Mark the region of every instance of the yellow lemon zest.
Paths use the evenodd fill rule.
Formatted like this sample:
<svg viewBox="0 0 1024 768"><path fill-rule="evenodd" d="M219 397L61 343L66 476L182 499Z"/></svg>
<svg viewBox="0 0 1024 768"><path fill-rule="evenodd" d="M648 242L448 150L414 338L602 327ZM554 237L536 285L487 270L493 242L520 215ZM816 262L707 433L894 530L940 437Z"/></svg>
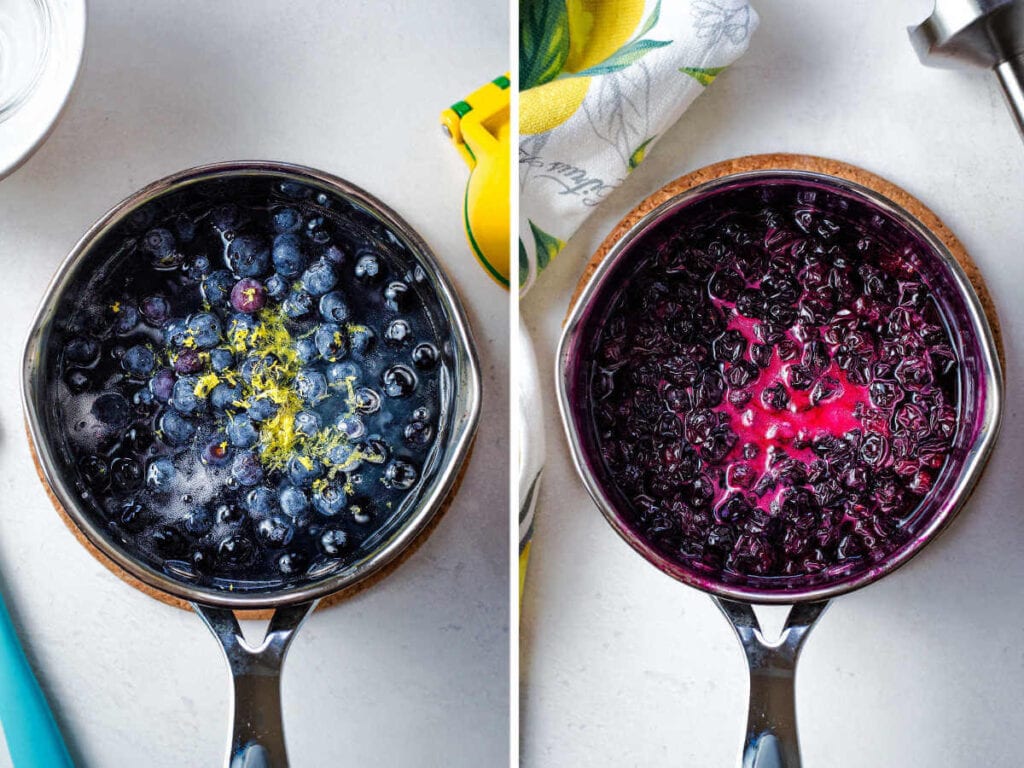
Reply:
<svg viewBox="0 0 1024 768"><path fill-rule="evenodd" d="M200 376L194 389L194 393L197 397L204 398L220 383L220 379L216 373L211 372Z"/></svg>

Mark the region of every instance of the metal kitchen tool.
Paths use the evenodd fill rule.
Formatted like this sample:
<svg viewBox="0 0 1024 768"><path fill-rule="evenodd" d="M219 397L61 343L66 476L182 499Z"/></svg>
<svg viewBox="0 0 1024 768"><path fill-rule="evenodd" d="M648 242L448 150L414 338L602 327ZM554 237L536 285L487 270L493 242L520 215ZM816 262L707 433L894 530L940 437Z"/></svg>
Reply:
<svg viewBox="0 0 1024 768"><path fill-rule="evenodd" d="M1024 134L1024 0L936 0L934 12L920 26L908 28L911 41L923 64L938 67L977 66L995 70L1019 130Z"/></svg>
<svg viewBox="0 0 1024 768"><path fill-rule="evenodd" d="M730 174L685 190L649 210L617 240L586 283L567 320L558 349L556 382L560 410L575 465L587 490L609 523L639 554L668 575L710 594L734 629L746 655L750 676L749 715L741 759L742 768L798 768L801 763L797 738L794 685L798 657L808 635L832 598L866 585L890 573L911 558L947 526L962 507L978 479L995 440L1002 412L1003 380L995 343L987 318L974 287L947 246L906 210L871 189L841 178L813 171L764 170ZM616 497L602 480L602 462L590 437L585 387L581 387L585 346L593 340L592 320L610 303L634 267L635 245L659 224L682 213L688 205L739 185L774 182L803 182L864 203L890 217L919 239L925 268L933 273L935 294L954 312L961 382L960 420L971 427L959 430L945 470L922 504L922 526L905 545L863 571L842 575L824 583L795 584L785 590L767 591L693 572L666 558L635 532ZM764 637L752 606L758 604L792 605L779 640Z"/></svg>
<svg viewBox="0 0 1024 768"><path fill-rule="evenodd" d="M150 589L191 604L219 641L233 677L234 720L227 763L232 768L287 765L279 690L281 670L291 639L320 599L364 581L392 562L423 533L453 489L474 437L480 409L480 374L476 351L461 303L426 243L396 214L373 196L341 179L308 168L271 162L228 162L191 169L153 183L114 207L85 234L58 270L41 305L27 343L23 367L22 394L32 440L45 481L77 531L106 558ZM60 421L50 413L48 385L57 354L48 343L65 296L94 265L104 236L152 201L198 183L220 185L242 177L302 184L324 193L341 206L349 206L384 232L397 259L399 254L409 268L420 267L441 311L446 351L446 383L435 458L422 486L364 554L341 571L312 576L295 586L250 592L231 592L198 585L153 568L130 555L123 543L111 537L90 513L74 485L63 448ZM264 641L254 648L244 640L234 610L274 610Z"/></svg>

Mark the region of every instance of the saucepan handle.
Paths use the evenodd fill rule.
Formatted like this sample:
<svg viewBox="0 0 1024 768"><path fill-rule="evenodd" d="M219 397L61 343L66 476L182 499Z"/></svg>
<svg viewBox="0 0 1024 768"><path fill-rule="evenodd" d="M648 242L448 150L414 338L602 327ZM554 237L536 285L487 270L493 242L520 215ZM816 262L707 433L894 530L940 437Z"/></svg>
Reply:
<svg viewBox="0 0 1024 768"><path fill-rule="evenodd" d="M773 643L765 639L753 609L749 604L716 597L715 601L734 629L746 656L750 675L750 694L747 729L740 764L742 768L800 768L801 764L796 721L794 684L797 661L805 639L828 605L828 601L801 603L792 607L779 639Z"/></svg>
<svg viewBox="0 0 1024 768"><path fill-rule="evenodd" d="M281 709L280 678L284 659L294 635L313 609L317 601L311 601L275 609L263 640L257 647L247 644L235 615L230 609L193 603L193 607L219 641L233 678L233 723L226 763L227 768L288 768Z"/></svg>

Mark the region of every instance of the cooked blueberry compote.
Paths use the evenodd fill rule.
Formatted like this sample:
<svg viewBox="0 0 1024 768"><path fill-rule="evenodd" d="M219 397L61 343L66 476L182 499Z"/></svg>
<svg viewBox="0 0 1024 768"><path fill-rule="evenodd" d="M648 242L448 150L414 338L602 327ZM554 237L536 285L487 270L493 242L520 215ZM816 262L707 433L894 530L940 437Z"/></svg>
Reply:
<svg viewBox="0 0 1024 768"><path fill-rule="evenodd" d="M245 591L300 584L347 568L385 539L437 469L438 445L446 431L450 337L446 317L427 275L399 238L357 204L308 186L270 177L208 181L147 203L99 243L93 266L68 298L50 343L58 350L53 397L55 418L62 428L66 463L72 468L78 493L101 527L135 558L176 578L212 588Z"/></svg>
<svg viewBox="0 0 1024 768"><path fill-rule="evenodd" d="M658 223L634 243L621 275L585 321L577 400L585 404L585 437L599 480L623 511L632 531L670 561L712 581L761 587L819 583L868 569L908 542L918 527L922 503L946 465L958 427L959 361L943 305L923 274L922 244L898 223L867 204L821 187L790 181L728 188L694 202Z"/></svg>

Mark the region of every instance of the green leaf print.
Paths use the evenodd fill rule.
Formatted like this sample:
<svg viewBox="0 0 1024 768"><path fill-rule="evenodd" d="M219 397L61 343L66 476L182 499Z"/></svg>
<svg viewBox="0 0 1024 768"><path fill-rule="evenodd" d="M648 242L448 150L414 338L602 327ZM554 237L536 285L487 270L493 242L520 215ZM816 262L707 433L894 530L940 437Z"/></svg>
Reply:
<svg viewBox="0 0 1024 768"><path fill-rule="evenodd" d="M529 225L533 234L534 238L538 268L538 273L547 267L550 262L560 251L564 247L565 243L556 237L545 232L536 225L530 220Z"/></svg>
<svg viewBox="0 0 1024 768"><path fill-rule="evenodd" d="M574 77L587 77L610 74L621 70L635 63L652 50L670 45L672 41L635 40L621 47L601 63L572 75Z"/></svg>
<svg viewBox="0 0 1024 768"><path fill-rule="evenodd" d="M648 145L656 138L652 136L643 141L630 155L628 163L628 167L630 171L634 170L644 159Z"/></svg>
<svg viewBox="0 0 1024 768"><path fill-rule="evenodd" d="M569 54L569 23L566 0L523 0L520 7L520 90L526 90L553 80L559 75Z"/></svg>
<svg viewBox="0 0 1024 768"><path fill-rule="evenodd" d="M651 14L640 29L634 36L634 39L640 38L652 29L658 21L660 14L660 0L658 0Z"/></svg>
<svg viewBox="0 0 1024 768"><path fill-rule="evenodd" d="M519 286L521 287L525 285L529 275L529 268L528 255L524 244L521 238L519 240Z"/></svg>
<svg viewBox="0 0 1024 768"><path fill-rule="evenodd" d="M711 84L714 80L726 67L701 68L693 67L683 67L678 70L689 75L698 81L701 85L706 87Z"/></svg>

